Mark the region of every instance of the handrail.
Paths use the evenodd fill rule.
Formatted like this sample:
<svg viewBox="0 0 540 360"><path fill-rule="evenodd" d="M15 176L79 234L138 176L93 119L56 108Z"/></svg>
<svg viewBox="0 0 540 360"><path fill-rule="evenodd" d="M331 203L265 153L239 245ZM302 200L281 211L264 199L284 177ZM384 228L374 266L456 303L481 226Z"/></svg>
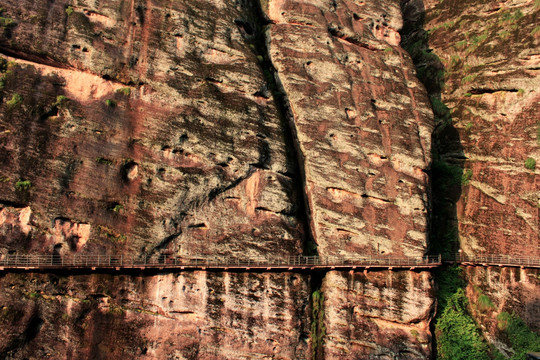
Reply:
<svg viewBox="0 0 540 360"><path fill-rule="evenodd" d="M245 258L221 256L184 258L167 255L138 257L122 255L101 254L97 255L17 254L0 255L0 268L6 269L25 268L45 269L106 268L158 268L203 269L207 268L220 269L239 268L248 269L252 268L283 269L331 269L335 268L346 269L364 268L368 267L389 268L397 267L408 268L436 267L444 263L507 266L536 267L540 268L540 258L524 257L494 254L469 256L464 254L440 255L431 255L420 257L364 256L307 256L299 255L280 258L267 258L261 257Z"/></svg>
<svg viewBox="0 0 540 360"><path fill-rule="evenodd" d="M71 255L45 254L17 254L4 255L0 260L0 267L9 268L25 267L42 268L117 268L160 267L175 268L198 267L229 268L241 267L246 268L302 268L321 267L330 268L334 267L349 268L370 266L385 267L410 267L433 266L441 263L441 256L405 257L359 256L354 257L322 256L306 256L300 255L281 258L270 258L258 257L252 258L222 257L218 256L186 258L164 255L148 257L132 257L124 255Z"/></svg>
<svg viewBox="0 0 540 360"><path fill-rule="evenodd" d="M442 258L443 262L448 262L466 264L481 264L507 266L540 267L540 258L508 255L492 254L487 254L469 255L461 253L457 253L455 254L445 254Z"/></svg>

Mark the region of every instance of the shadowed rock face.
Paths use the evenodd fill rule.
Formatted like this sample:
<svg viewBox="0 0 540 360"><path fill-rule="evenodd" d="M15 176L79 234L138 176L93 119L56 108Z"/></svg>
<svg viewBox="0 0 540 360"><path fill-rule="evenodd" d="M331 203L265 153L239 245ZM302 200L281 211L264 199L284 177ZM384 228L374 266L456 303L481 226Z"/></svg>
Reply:
<svg viewBox="0 0 540 360"><path fill-rule="evenodd" d="M10 250L73 253L113 253L140 256L168 252L182 257L223 256L281 258L302 253L314 239L319 255L423 255L427 247L428 197L426 170L430 161L431 109L408 56L399 46L400 10L397 1L369 2L345 1L174 1L167 4L155 1L8 1L2 3L4 19L0 32L1 71L0 102L0 255ZM4 275L1 279L2 331L9 335L0 353L18 360L29 356L72 358L285 359L390 356L405 358L429 358L433 303L431 279L427 273L387 272L349 275L331 272L321 281L323 325L313 327L311 294L318 286L306 275L279 273L272 274L196 273L139 276L85 275L60 276L46 275ZM311 345L319 335L327 340Z"/></svg>
<svg viewBox="0 0 540 360"><path fill-rule="evenodd" d="M461 141L462 155L447 151L445 159L460 158L465 164L462 196L457 205L460 240L463 250L468 254L489 253L535 256L540 256L539 237L539 166L532 166L533 161L540 163L538 110L539 112L538 71L540 64L538 21L538 4L533 2L447 1L441 2L428 0L422 4L425 9L425 29L429 32L428 41L433 53L439 57L444 75L441 99L448 107ZM409 1L418 4L422 1Z"/></svg>

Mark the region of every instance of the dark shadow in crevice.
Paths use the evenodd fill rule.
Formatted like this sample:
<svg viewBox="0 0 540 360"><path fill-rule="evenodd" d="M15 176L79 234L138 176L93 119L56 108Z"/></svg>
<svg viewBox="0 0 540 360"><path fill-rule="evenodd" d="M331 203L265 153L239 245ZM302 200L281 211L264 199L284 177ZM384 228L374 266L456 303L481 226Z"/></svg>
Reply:
<svg viewBox="0 0 540 360"><path fill-rule="evenodd" d="M273 22L268 18L263 9L260 1L248 1L243 4L245 19L236 19L235 23L245 40L256 55L265 80L265 85L253 95L265 98L272 97L282 124L283 136L287 154L287 176L292 177L298 199L295 214L299 222L303 225L304 239L303 255L317 255L317 246L310 228L311 212L306 192L306 180L304 168L304 157L300 147L290 103L285 90L282 85L278 73L271 60L268 35L269 27ZM259 161L265 161L263 147L261 153L263 157Z"/></svg>
<svg viewBox="0 0 540 360"><path fill-rule="evenodd" d="M432 134L432 161L429 168L429 194L430 198L429 219L429 232L428 253L433 254L441 254L445 257L457 253L459 249L459 236L457 212L457 204L462 192L462 186L468 184L472 174L470 170L463 172L466 159L458 132L453 125L452 118L449 108L444 104L441 94L444 86L445 67L439 58L431 49L428 41L429 33L425 30L426 16L426 11L423 0L401 0L401 7L404 23L401 33L402 41L401 45L410 55L415 65L418 79L423 83L427 91L432 107L434 115L434 130ZM436 323L447 305L448 301L457 291L455 284L460 283L458 276L459 271L445 267L434 273L438 303L434 319L431 323L431 331L434 335L432 346L433 356L437 359L437 338Z"/></svg>
<svg viewBox="0 0 540 360"><path fill-rule="evenodd" d="M432 162L429 170L430 182L430 228L428 250L430 254L439 254L448 255L456 253L459 248L459 240L457 214L457 204L462 192L462 186L468 183L471 174L463 171L466 159L459 134L453 125L452 119L449 108L443 103L441 92L444 86L444 65L430 47L428 40L428 32L424 29L425 21L425 8L423 0L403 0L401 3L404 25L401 32L402 40L401 46L409 53L415 65L418 79L424 84L430 99L435 118L435 127L432 136Z"/></svg>

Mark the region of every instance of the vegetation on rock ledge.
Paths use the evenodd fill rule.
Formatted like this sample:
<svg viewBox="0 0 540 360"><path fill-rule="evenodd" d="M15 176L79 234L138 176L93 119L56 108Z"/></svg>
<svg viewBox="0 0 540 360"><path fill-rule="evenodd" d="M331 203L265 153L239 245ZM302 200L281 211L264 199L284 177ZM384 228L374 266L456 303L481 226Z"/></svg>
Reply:
<svg viewBox="0 0 540 360"><path fill-rule="evenodd" d="M439 310L435 323L435 334L437 338L437 354L439 359L444 360L487 360L491 358L488 355L488 346L484 340L479 329L474 320L469 313L468 308L469 303L464 290L465 282L461 276L462 269L457 266L452 267L439 270L436 274L436 278L439 285L438 299L439 303Z"/></svg>

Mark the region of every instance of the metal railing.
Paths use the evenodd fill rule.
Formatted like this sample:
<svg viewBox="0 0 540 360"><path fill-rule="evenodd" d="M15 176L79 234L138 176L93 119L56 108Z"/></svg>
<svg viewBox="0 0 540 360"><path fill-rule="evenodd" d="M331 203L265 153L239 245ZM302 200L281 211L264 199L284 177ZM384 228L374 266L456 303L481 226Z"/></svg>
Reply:
<svg viewBox="0 0 540 360"><path fill-rule="evenodd" d="M407 257L377 257L373 256L353 257L347 257L329 256L325 257L313 256L290 256L282 258L262 258L207 257L187 258L177 257L165 255L149 257L137 257L121 255L68 255L18 254L9 254L0 258L0 267L7 268L36 268L40 269L55 268L176 268L248 268L333 268L348 268L372 266L383 267L429 267L439 265L441 261L441 256Z"/></svg>
<svg viewBox="0 0 540 360"><path fill-rule="evenodd" d="M480 255L470 256L462 254L415 257L367 256L291 256L280 258L265 258L261 257L251 258L226 257L222 256L185 258L168 255L145 257L140 257L121 255L67 255L63 256L54 254L17 254L0 255L0 269L65 269L130 268L207 269L233 269L237 268L248 269L252 268L281 269L350 269L371 267L386 268L424 268L437 267L444 262L451 263L491 266L511 266L540 268L540 258L503 255Z"/></svg>
<svg viewBox="0 0 540 360"><path fill-rule="evenodd" d="M508 255L487 254L475 255L470 256L462 253L456 253L458 254L446 255L442 257L443 262L449 262L467 264L487 265L504 266L512 266L535 267L540 267L540 258L529 257Z"/></svg>

